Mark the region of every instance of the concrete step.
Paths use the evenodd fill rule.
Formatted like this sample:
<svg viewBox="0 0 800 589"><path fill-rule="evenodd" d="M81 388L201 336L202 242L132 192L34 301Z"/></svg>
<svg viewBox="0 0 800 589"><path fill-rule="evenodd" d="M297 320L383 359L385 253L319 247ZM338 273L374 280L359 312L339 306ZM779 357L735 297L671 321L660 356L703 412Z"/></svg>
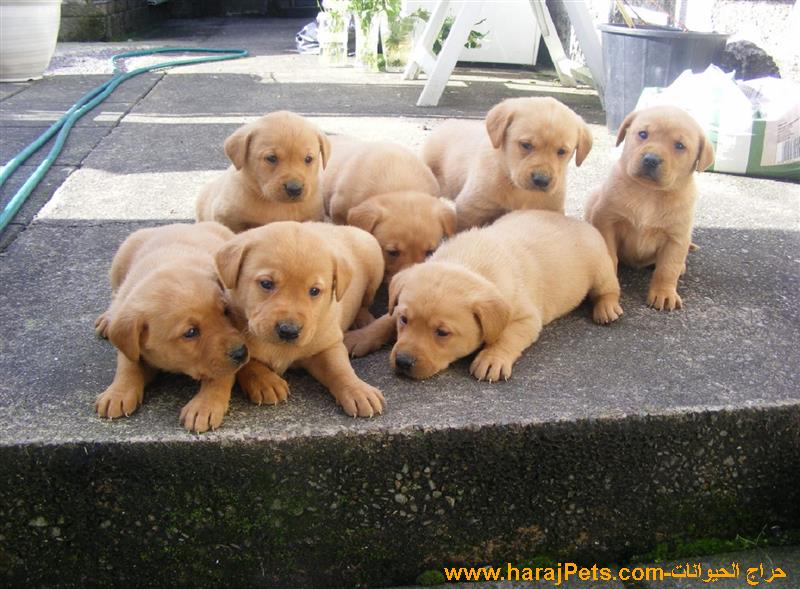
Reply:
<svg viewBox="0 0 800 589"><path fill-rule="evenodd" d="M370 420L347 419L308 375L290 375L291 402L279 407L255 407L237 394L222 430L196 437L178 427L178 412L196 386L182 377L163 377L148 393L144 407L131 418L112 422L95 418L91 409L93 397L111 381L114 354L107 343L92 338L92 320L109 296L102 277L112 250L137 225L42 221L29 228L7 251L0 269L0 322L4 327L0 400L5 425L0 433L2 568L12 585L39 586L65 579L102 584L136 582L168 569L176 584L199 580L281 587L392 586L413 580L421 571L449 564L522 561L536 554L609 562L643 552L662 540L686 535L724 537L757 533L765 526L798 527L800 416L791 364L795 307L767 308L769 284L781 284L781 265L754 268L765 280L737 280L736 294L748 310L715 301L720 295L719 276L733 276L740 263L716 252L747 247L754 259L782 261L793 243L740 232L697 231L698 242L716 244L692 261L686 309L669 315L644 308L645 277L639 273L623 273L625 318L611 329L594 326L583 308L546 329L541 341L520 360L513 379L492 386L472 380L464 362L424 383L402 380L389 373L385 351L354 363L358 374L384 390L389 404L386 415Z"/></svg>

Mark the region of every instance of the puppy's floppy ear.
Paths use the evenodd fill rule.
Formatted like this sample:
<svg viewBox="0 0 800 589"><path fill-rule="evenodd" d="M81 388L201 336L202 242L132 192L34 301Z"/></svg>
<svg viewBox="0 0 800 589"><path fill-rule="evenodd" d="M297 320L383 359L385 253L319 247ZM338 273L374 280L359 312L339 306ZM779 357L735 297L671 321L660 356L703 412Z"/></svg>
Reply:
<svg viewBox="0 0 800 589"><path fill-rule="evenodd" d="M217 252L215 256L215 263L218 274L224 286L229 289L233 289L237 287L241 266L244 260L247 249L246 243L240 239L232 239L225 243Z"/></svg>
<svg viewBox="0 0 800 589"><path fill-rule="evenodd" d="M579 167L585 159L592 147L593 143L593 137L590 129L583 119L578 116L579 132L575 155L575 162L577 167Z"/></svg>
<svg viewBox="0 0 800 589"><path fill-rule="evenodd" d="M388 312L390 315L393 313L394 309L397 304L399 296L409 278L409 273L412 268L410 267L401 271L394 275L389 285L388 304Z"/></svg>
<svg viewBox="0 0 800 589"><path fill-rule="evenodd" d="M341 301L351 281L353 274L353 269L351 265L345 258L334 256L333 261L332 291L335 296L337 301Z"/></svg>
<svg viewBox="0 0 800 589"><path fill-rule="evenodd" d="M626 135L628 129L634 120L637 113L635 111L630 113L629 113L623 121L618 131L616 142L617 146L623 141Z"/></svg>
<svg viewBox="0 0 800 589"><path fill-rule="evenodd" d="M329 140L326 134L322 131L318 131L318 137L320 146L320 150L322 165L323 170L326 167L330 157L331 151L331 145Z"/></svg>
<svg viewBox="0 0 800 589"><path fill-rule="evenodd" d="M373 199L368 199L357 206L349 210L347 217L347 224L364 230L371 233L375 227L384 215L384 210L378 205L371 201Z"/></svg>
<svg viewBox="0 0 800 589"><path fill-rule="evenodd" d="M511 312L511 307L496 288L486 289L482 294L475 298L472 304L472 310L482 330L484 343L491 344L497 341L510 320Z"/></svg>
<svg viewBox="0 0 800 589"><path fill-rule="evenodd" d="M132 362L138 362L140 358L141 350L145 343L147 338L148 328L144 317L139 312L127 311L123 311L111 319L107 333L108 340L117 348Z"/></svg>
<svg viewBox="0 0 800 589"><path fill-rule="evenodd" d="M507 128L513 120L513 112L512 108L506 100L494 106L488 113L485 122L489 137L494 148L499 148L503 144Z"/></svg>
<svg viewBox="0 0 800 589"><path fill-rule="evenodd" d="M245 125L237 130L224 141L224 150L227 156L238 171L245 165L254 128L250 125Z"/></svg>
<svg viewBox="0 0 800 589"><path fill-rule="evenodd" d="M457 223L456 211L454 207L440 200L440 211L439 216L442 227L443 233L446 237L450 237L456 233Z"/></svg>
<svg viewBox="0 0 800 589"><path fill-rule="evenodd" d="M700 131L699 151L696 163L696 170L701 172L705 170L713 164L715 159L715 155L714 148L711 142L703 131Z"/></svg>

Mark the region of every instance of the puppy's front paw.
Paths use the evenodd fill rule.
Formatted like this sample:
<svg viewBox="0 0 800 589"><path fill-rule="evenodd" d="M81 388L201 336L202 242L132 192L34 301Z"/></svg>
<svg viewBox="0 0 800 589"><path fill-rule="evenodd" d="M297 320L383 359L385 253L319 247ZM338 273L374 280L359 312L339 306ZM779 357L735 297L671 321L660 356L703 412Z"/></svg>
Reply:
<svg viewBox="0 0 800 589"><path fill-rule="evenodd" d="M97 396L95 402L95 410L100 417L106 417L110 419L126 416L126 417L136 411L141 404L143 399L143 393L134 389L124 389L118 388L113 385Z"/></svg>
<svg viewBox="0 0 800 589"><path fill-rule="evenodd" d="M491 383L501 379L508 380L512 374L513 360L509 358L501 351L487 347L480 351L473 361L470 367L470 373L477 379L481 381L485 380Z"/></svg>
<svg viewBox="0 0 800 589"><path fill-rule="evenodd" d="M337 404L341 405L345 413L353 417L372 417L377 414L382 414L385 407L385 399L380 390L360 380L355 383L344 387L335 392L331 391L336 400Z"/></svg>
<svg viewBox="0 0 800 589"><path fill-rule="evenodd" d="M95 328L95 332L98 337L105 339L107 339L107 333L109 324L108 313L109 312L105 312L97 317L94 324Z"/></svg>
<svg viewBox="0 0 800 589"><path fill-rule="evenodd" d="M658 310L667 310L669 311L682 308L682 300L674 287L651 287L648 293L647 300L648 305Z"/></svg>
<svg viewBox="0 0 800 589"><path fill-rule="evenodd" d="M256 364L249 364L240 371L237 376L240 387L244 390L252 402L259 405L266 404L274 405L287 399L289 391L288 383L281 377L267 367Z"/></svg>
<svg viewBox="0 0 800 589"><path fill-rule="evenodd" d="M593 310L593 320L599 324L608 324L618 319L623 314L623 310L620 304L618 295L606 295L599 298L595 302Z"/></svg>
<svg viewBox="0 0 800 589"><path fill-rule="evenodd" d="M344 344L347 349L348 353L351 357L361 357L373 352L381 348L382 344L377 338L371 337L369 333L362 328L357 330L349 331L344 334Z"/></svg>
<svg viewBox="0 0 800 589"><path fill-rule="evenodd" d="M214 399L205 398L197 395L188 403L182 408L180 415L180 422L189 432L194 431L198 433L216 429L221 425L224 416L228 410L228 403Z"/></svg>

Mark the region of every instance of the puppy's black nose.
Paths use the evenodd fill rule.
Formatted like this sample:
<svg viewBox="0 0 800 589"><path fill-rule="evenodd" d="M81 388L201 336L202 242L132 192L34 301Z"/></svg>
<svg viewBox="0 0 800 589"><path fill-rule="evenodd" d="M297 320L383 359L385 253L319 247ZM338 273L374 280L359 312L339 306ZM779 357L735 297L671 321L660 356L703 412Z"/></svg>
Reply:
<svg viewBox="0 0 800 589"><path fill-rule="evenodd" d="M288 196L292 198L298 198L302 195L303 191L303 184L296 181L291 181L284 184L284 188Z"/></svg>
<svg viewBox="0 0 800 589"><path fill-rule="evenodd" d="M532 181L534 185L538 188L543 189L547 188L550 184L551 178L545 174L535 173L532 177Z"/></svg>
<svg viewBox="0 0 800 589"><path fill-rule="evenodd" d="M415 363L415 358L409 354L405 353L398 353L395 358L395 364L397 369L403 372L408 372L414 367Z"/></svg>
<svg viewBox="0 0 800 589"><path fill-rule="evenodd" d="M642 158L642 165L646 168L650 169L654 169L658 167L662 162L662 158L655 154L650 153L646 153Z"/></svg>
<svg viewBox="0 0 800 589"><path fill-rule="evenodd" d="M237 364L241 364L247 359L248 355L248 348L244 345L242 345L229 351L228 356Z"/></svg>
<svg viewBox="0 0 800 589"><path fill-rule="evenodd" d="M298 338L299 335L302 328L295 324L287 322L280 322L275 325L275 330L279 338L284 341L292 341Z"/></svg>

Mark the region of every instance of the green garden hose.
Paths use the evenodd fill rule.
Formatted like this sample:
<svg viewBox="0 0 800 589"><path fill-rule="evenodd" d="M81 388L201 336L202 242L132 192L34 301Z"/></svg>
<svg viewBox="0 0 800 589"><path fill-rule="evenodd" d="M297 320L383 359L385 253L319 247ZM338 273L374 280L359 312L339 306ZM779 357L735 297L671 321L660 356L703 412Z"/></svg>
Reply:
<svg viewBox="0 0 800 589"><path fill-rule="evenodd" d="M239 49L194 48L160 48L131 51L114 55L111 59L114 69L112 78L88 92L82 97L55 123L24 149L11 159L0 171L0 188L4 185L13 172L55 135L56 139L48 154L6 205L0 215L0 233L9 224L31 193L43 178L62 150L70 130L77 121L88 112L103 101L123 82L139 74L173 67L208 62L236 59L248 56L248 50ZM172 60L138 68L127 72L121 71L118 61L128 58L162 53L204 53L217 54L198 58Z"/></svg>

